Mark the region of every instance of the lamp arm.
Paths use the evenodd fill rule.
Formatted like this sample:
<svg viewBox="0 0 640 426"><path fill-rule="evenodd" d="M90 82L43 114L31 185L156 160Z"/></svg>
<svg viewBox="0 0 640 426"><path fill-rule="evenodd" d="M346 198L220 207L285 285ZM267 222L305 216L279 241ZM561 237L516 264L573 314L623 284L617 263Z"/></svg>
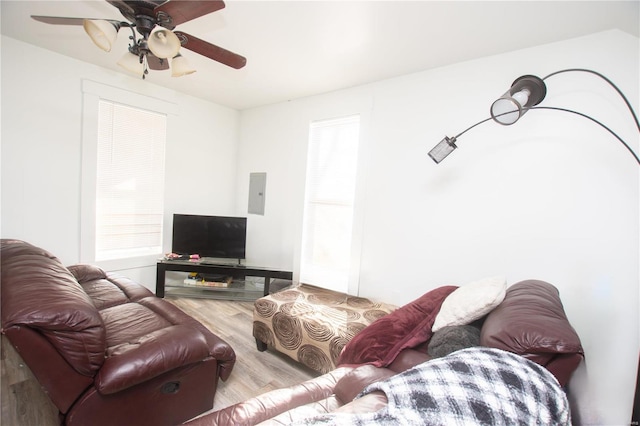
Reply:
<svg viewBox="0 0 640 426"><path fill-rule="evenodd" d="M530 109L544 109L562 111L578 115L582 117L586 118L599 125L620 141L631 154L640 166L640 158L622 138L612 130L601 122L583 113L564 108L556 107L538 106L538 103L543 99L546 92L546 87L543 81L551 77L562 73L571 72L586 72L600 77L613 87L624 101L632 116L640 133L640 123L636 114L632 106L627 98L618 87L609 79L600 73L589 69L575 68L571 68L553 72L542 79L532 76L523 76L517 80L512 85L512 89L520 81L527 77L539 82L543 89L540 98L531 107L525 108L521 108L517 101L511 101L517 105L519 116L520 116ZM454 150L458 147L454 144L460 136L479 125L491 120L494 120L502 124L511 124L517 120L507 123L500 122L497 117L514 113L514 110L509 110L495 115L493 109L493 105L491 110L492 114L489 118L482 120L470 126L452 138L446 137L431 150L428 154L436 163L439 163Z"/></svg>
<svg viewBox="0 0 640 426"><path fill-rule="evenodd" d="M477 126L493 119L492 117L489 117L485 119L478 122L467 128L455 136L454 137L453 139L455 140L459 137L463 135L463 134ZM504 114L499 114L502 115Z"/></svg>
<svg viewBox="0 0 640 426"><path fill-rule="evenodd" d="M565 108L545 106L536 106L529 109L543 109L561 111L570 113L575 114L588 119L594 122L599 125L605 129L622 143L626 148L633 156L640 166L640 159L638 156L624 140L612 130L607 126L601 122L583 113L577 111L571 110Z"/></svg>
<svg viewBox="0 0 640 426"><path fill-rule="evenodd" d="M622 98L634 119L634 120L639 131L640 131L640 124L639 120L626 96L623 93L611 80L602 74L596 71L588 69L576 68L566 69L557 71L550 74L543 78L544 80L555 75L567 72L585 72L593 74L601 78L614 88ZM617 137L614 132L610 132L612 133ZM592 117L586 117L590 119ZM597 123L601 125L601 123Z"/></svg>
<svg viewBox="0 0 640 426"><path fill-rule="evenodd" d="M543 106L535 106L528 109L543 109L567 112L570 113L575 114L588 119L604 128L606 130L622 143L625 147L631 154L640 166L640 159L637 154L633 151L627 142L626 142L617 134L610 128L601 122L596 119L585 114L580 112L559 107ZM489 121L493 120L493 117L489 117L476 123L467 128L455 136L451 139L454 143L461 136L465 133L479 125Z"/></svg>

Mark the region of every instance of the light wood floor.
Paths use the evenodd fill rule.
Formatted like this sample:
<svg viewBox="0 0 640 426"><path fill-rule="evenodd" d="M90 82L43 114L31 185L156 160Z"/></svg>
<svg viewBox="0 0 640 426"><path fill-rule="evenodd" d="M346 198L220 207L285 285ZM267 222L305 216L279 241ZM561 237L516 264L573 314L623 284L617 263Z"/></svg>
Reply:
<svg viewBox="0 0 640 426"><path fill-rule="evenodd" d="M234 348L237 358L233 372L227 382L220 381L215 398L213 410L217 410L270 390L289 386L316 377L317 373L283 355L272 350L258 353L252 333L252 318L253 302L242 302L168 297L166 299L197 319ZM4 426L52 426L59 425L57 411L14 349L3 335L0 350L1 375L0 380L1 404L1 413L0 424Z"/></svg>

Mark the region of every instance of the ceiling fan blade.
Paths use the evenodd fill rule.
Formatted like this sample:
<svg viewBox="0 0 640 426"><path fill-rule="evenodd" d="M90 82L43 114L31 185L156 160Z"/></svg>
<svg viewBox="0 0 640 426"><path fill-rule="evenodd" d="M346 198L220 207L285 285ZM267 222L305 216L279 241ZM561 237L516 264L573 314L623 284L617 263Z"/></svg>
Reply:
<svg viewBox="0 0 640 426"><path fill-rule="evenodd" d="M115 25L126 26L130 25L128 23L110 19L79 18L71 17L61 17L43 16L31 15L32 18L37 21L49 24L58 25L77 25L82 26L85 20L102 20L107 21Z"/></svg>
<svg viewBox="0 0 640 426"><path fill-rule="evenodd" d="M212 44L180 31L173 32L177 35L181 42L182 47L183 47L211 59L236 69L240 69L246 65L246 58L242 56Z"/></svg>
<svg viewBox="0 0 640 426"><path fill-rule="evenodd" d="M154 70L165 70L169 69L169 64L168 59L162 59L157 57L150 53L148 53L146 57L147 57L147 62L149 69Z"/></svg>
<svg viewBox="0 0 640 426"><path fill-rule="evenodd" d="M124 13L125 12L129 13L130 14L135 14L135 10L129 5L128 5L126 1L120 0L106 0L108 3L117 8Z"/></svg>
<svg viewBox="0 0 640 426"><path fill-rule="evenodd" d="M37 21L49 24L58 25L83 25L85 18L60 17L44 16L31 15L31 19L32 18Z"/></svg>
<svg viewBox="0 0 640 426"><path fill-rule="evenodd" d="M218 0L202 0L198 1L190 0L170 0L155 8L154 11L158 24L166 28L171 29L180 24L221 9L225 7L224 1ZM168 15L171 19L168 23L162 14Z"/></svg>

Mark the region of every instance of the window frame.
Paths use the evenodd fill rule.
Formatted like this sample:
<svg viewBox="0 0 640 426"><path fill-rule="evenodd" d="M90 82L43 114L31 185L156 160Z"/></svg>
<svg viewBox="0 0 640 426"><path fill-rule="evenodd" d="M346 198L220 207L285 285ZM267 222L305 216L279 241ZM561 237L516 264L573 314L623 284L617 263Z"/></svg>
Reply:
<svg viewBox="0 0 640 426"><path fill-rule="evenodd" d="M358 294L359 286L359 275L361 244L362 211L363 173L364 164L362 156L364 128L363 124L364 118L362 113L357 112L333 117L313 120L308 123L307 169L305 173L305 187L303 212L300 246L300 261L298 275L299 281L304 282L303 264L305 260L306 235L308 231L306 221L308 205L333 205L338 206L347 204L333 200L313 197L309 192L309 171L311 148L314 127L325 125L332 122L338 123L356 119L358 124L356 148L356 167L354 179L354 190L348 206L351 210L351 229L349 253L348 266L345 277L346 281L345 287L325 287L337 291L342 291L352 294ZM324 286L322 282L309 282L309 284ZM318 271L325 272L321 267Z"/></svg>
<svg viewBox="0 0 640 426"><path fill-rule="evenodd" d="M91 263L108 270L128 269L153 265L161 253L110 260L96 261L96 190L97 151L99 104L100 99L167 115L167 144L169 139L171 116L177 115L178 107L175 103L154 97L144 95L89 80L82 80L83 103L82 112L82 152L80 224L80 261L84 263Z"/></svg>

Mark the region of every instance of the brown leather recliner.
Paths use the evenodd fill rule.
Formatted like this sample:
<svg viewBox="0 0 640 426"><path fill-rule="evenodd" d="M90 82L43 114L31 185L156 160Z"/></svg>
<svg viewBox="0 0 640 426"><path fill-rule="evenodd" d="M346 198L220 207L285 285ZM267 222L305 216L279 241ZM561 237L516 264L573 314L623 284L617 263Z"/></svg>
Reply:
<svg viewBox="0 0 640 426"><path fill-rule="evenodd" d="M16 349L58 409L63 423L69 425L176 425L212 408L219 378L227 380L235 363L235 353L231 347L197 321L166 301L158 298L146 288L130 280L89 265L78 265L66 268L49 252L19 240L2 240L0 248L1 263L2 332Z"/></svg>

